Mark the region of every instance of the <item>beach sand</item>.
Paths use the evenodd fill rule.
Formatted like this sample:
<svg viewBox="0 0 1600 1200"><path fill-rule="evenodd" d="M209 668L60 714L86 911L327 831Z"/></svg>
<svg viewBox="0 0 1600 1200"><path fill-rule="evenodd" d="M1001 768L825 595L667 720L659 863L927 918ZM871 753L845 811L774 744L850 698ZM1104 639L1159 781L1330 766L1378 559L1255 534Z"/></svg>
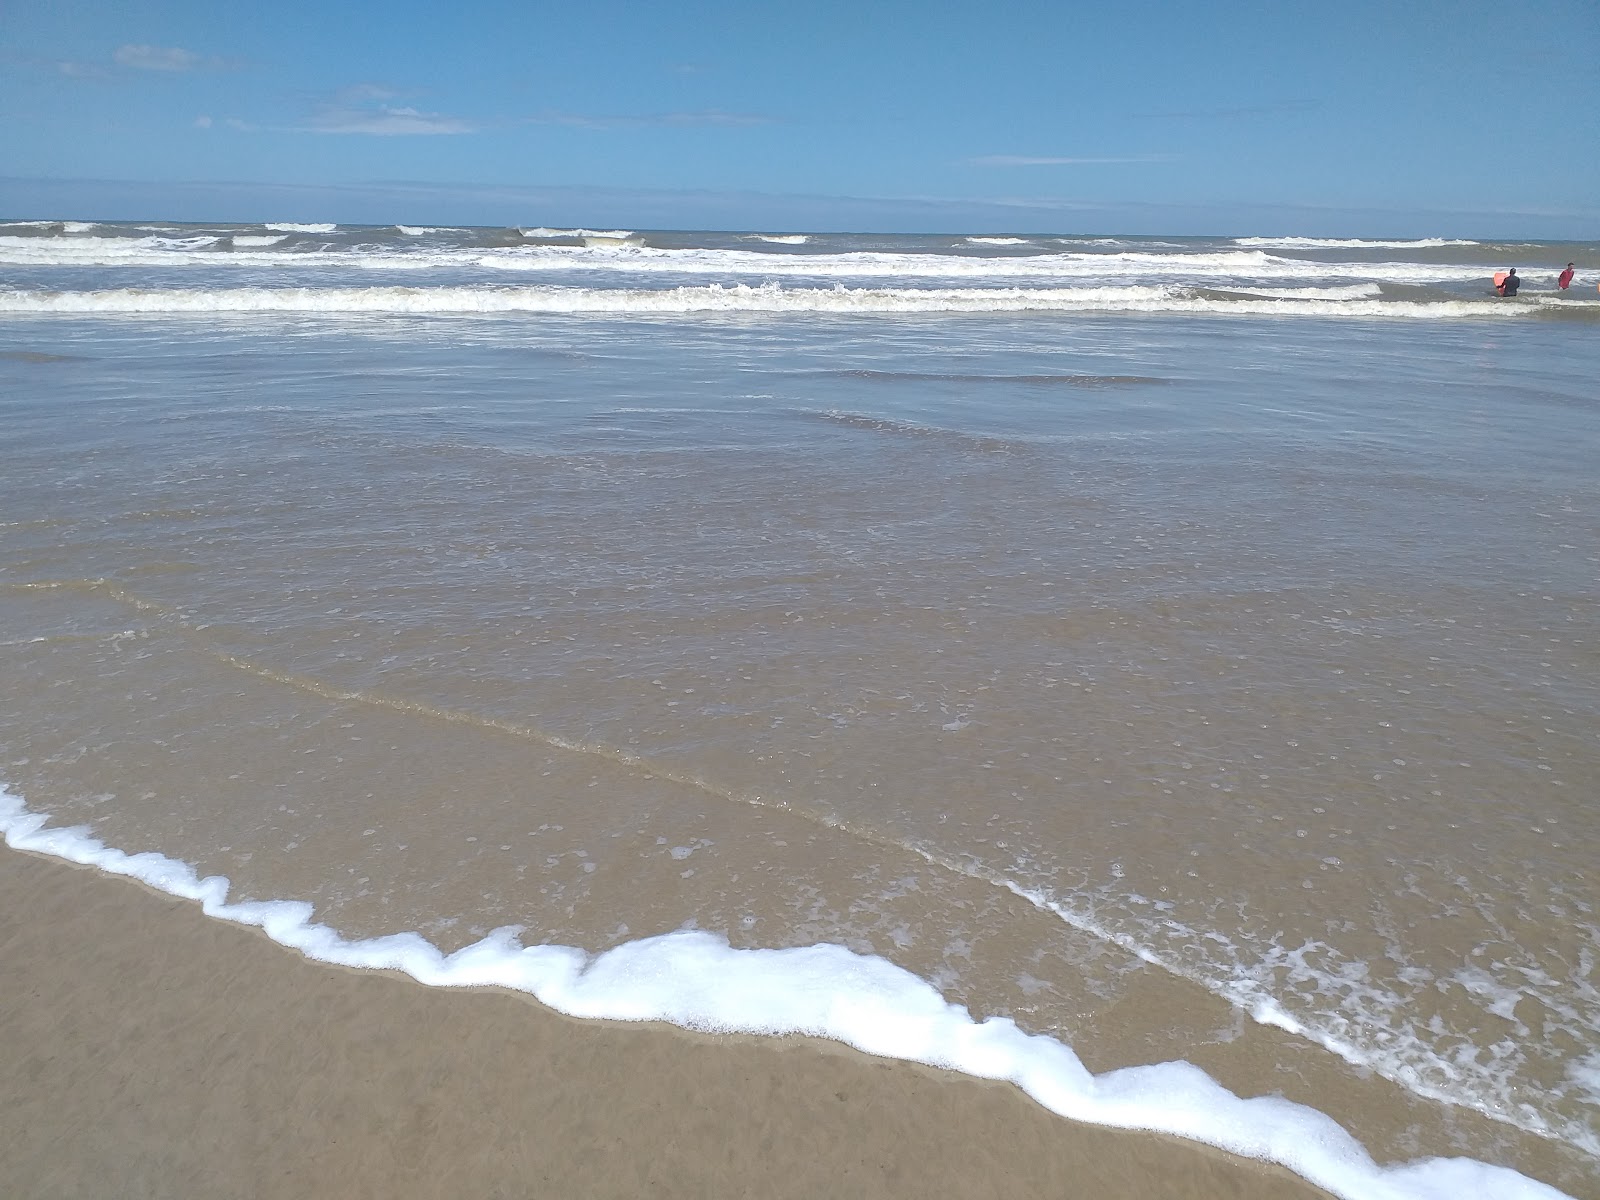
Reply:
<svg viewBox="0 0 1600 1200"><path fill-rule="evenodd" d="M757 1196L1215 1198L1292 1200L1326 1195L1285 1171L1165 1137L1080 1126L1045 1112L1012 1087L869 1057L826 1042L695 1035L670 1028L573 1021L508 992L431 990L389 973L348 971L306 961L253 930L205 918L196 907L123 879L0 849L0 1103L6 1116L0 1151L0 1195L37 1197L466 1197Z"/></svg>

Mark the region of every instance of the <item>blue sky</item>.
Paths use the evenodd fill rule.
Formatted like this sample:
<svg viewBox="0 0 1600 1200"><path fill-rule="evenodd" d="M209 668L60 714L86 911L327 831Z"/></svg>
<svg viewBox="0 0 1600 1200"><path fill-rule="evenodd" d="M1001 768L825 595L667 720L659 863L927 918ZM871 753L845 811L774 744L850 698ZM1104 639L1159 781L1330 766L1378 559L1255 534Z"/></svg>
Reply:
<svg viewBox="0 0 1600 1200"><path fill-rule="evenodd" d="M1600 237L1600 5L1593 0L1461 0L1055 3L872 0L524 3L169 3L3 0L0 24L0 214L14 216L947 231L1257 233Z"/></svg>

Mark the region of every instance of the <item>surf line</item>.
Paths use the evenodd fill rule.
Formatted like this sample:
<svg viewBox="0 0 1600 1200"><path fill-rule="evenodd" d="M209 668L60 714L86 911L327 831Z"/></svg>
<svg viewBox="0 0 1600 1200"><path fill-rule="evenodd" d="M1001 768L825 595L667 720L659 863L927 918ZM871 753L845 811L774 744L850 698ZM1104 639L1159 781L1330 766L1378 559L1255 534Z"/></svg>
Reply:
<svg viewBox="0 0 1600 1200"><path fill-rule="evenodd" d="M1185 1061L1091 1073L1069 1046L1048 1036L1026 1034L1008 1017L975 1021L964 1007L948 1003L932 985L884 959L828 944L786 949L733 949L725 939L700 931L681 931L622 944L599 955L560 945L522 945L515 928L503 928L448 956L416 932L353 941L312 920L312 904L287 900L228 903L229 880L221 876L199 877L191 865L154 852L131 855L96 840L85 827L57 828L0 784L0 830L10 848L130 877L164 893L197 902L207 917L259 928L272 940L313 960L355 968L396 970L432 987L499 987L523 992L556 1011L584 1019L663 1022L699 1032L811 1036L841 1042L865 1053L1012 1083L1046 1109L1067 1119L1109 1127L1166 1133L1283 1166L1343 1200L1431 1200L1461 1193L1491 1200L1572 1200L1562 1192L1504 1167L1463 1158L1437 1158L1380 1166L1344 1128L1316 1109L1271 1096L1242 1099Z"/></svg>
<svg viewBox="0 0 1600 1200"><path fill-rule="evenodd" d="M936 869L1007 892L1037 911L1169 975L1194 985L1258 1023L1313 1043L1357 1069L1370 1071L1420 1097L1472 1111L1544 1139L1562 1141L1561 1135L1540 1120L1518 1120L1516 1114L1471 1095L1462 1096L1428 1084L1409 1073L1377 1064L1355 1043L1322 1027L1313 1019L1293 1016L1270 991L1246 980L1217 977L1154 950L1132 934L1105 923L1049 890L1028 887L977 860L955 856L920 842L899 840L864 824L789 804L785 800L733 790L692 773L674 770L632 751L600 742L573 740L534 726L369 691L338 688L311 677L284 672L202 644L200 651L239 671L337 703L355 704L492 731L629 768L644 776L694 790L727 803L778 813L833 831L888 852L910 854ZM200 638L200 631L180 622L186 632ZM148 610L161 607L145 601Z"/></svg>
<svg viewBox="0 0 1600 1200"><path fill-rule="evenodd" d="M932 867L1006 892L1034 909L1170 975L1197 986L1257 1022L1311 1042L1357 1069L1368 1070L1420 1097L1469 1110L1538 1137L1561 1142L1562 1136L1542 1121L1522 1120L1504 1107L1428 1085L1411 1074L1376 1064L1358 1045L1309 1019L1291 1015L1269 991L1237 978L1220 978L1155 951L1130 933L1107 924L1050 890L1029 887L980 862L914 841L903 841L865 825L825 812L794 806L782 799L733 790L690 772L678 771L638 753L600 742L572 739L532 725L365 690L341 688L318 679L259 664L210 644L206 625L196 625L180 609L142 597L109 578L38 580L0 586L0 591L74 591L102 595L166 623L167 630L192 643L195 651L243 673L335 703L348 703L490 731L596 759L736 805L779 813L891 852L912 855Z"/></svg>

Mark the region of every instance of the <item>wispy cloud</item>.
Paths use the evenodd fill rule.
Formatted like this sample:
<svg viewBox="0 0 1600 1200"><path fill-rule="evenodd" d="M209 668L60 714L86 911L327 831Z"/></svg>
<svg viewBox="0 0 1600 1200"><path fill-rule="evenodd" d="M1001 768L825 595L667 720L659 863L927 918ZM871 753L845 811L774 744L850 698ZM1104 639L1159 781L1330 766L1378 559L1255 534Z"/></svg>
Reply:
<svg viewBox="0 0 1600 1200"><path fill-rule="evenodd" d="M206 61L199 55L186 49L175 47L160 47L144 44L124 44L113 52L113 60L119 65L141 70L180 72L194 70Z"/></svg>
<svg viewBox="0 0 1600 1200"><path fill-rule="evenodd" d="M633 127L698 126L748 127L774 123L772 118L753 114L731 113L718 110L705 110L693 112L675 112L658 114L602 115L547 112L523 118L524 123L568 126L595 129L629 128Z"/></svg>
<svg viewBox="0 0 1600 1200"><path fill-rule="evenodd" d="M1106 157L1003 155L989 155L967 159L969 164L979 166L1012 167L1154 163L1174 161L1173 155L1149 155Z"/></svg>
<svg viewBox="0 0 1600 1200"><path fill-rule="evenodd" d="M118 67L130 67L134 70L169 70L176 73L185 70L226 70L235 65L225 59L195 53L180 46L150 46L129 44L117 47L110 57Z"/></svg>
<svg viewBox="0 0 1600 1200"><path fill-rule="evenodd" d="M115 49L107 61L52 60L22 57L17 60L30 66L47 69L70 79L104 81L128 77L129 73L152 72L176 74L203 71L222 71L236 69L244 65L241 60L203 55L181 47L163 47L145 44L124 44Z"/></svg>
<svg viewBox="0 0 1600 1200"><path fill-rule="evenodd" d="M1320 107L1322 102L1314 100L1304 100L1257 106L1139 113L1130 114L1138 119L1169 120L1223 120L1259 116L1277 115L1311 111Z"/></svg>
<svg viewBox="0 0 1600 1200"><path fill-rule="evenodd" d="M477 132L479 124L468 120L393 102L407 98L410 93L385 83L359 82L318 100L310 117L292 131L328 134L383 136L453 135Z"/></svg>
<svg viewBox="0 0 1600 1200"><path fill-rule="evenodd" d="M307 132L327 134L357 134L385 136L465 134L474 132L477 127L468 121L435 113L422 112L414 108L378 105L369 107L351 107L329 106L316 113L302 129Z"/></svg>
<svg viewBox="0 0 1600 1200"><path fill-rule="evenodd" d="M334 103L357 105L365 103L386 101L401 98L402 94L399 90L385 84L369 82L361 82L341 89L334 97Z"/></svg>
<svg viewBox="0 0 1600 1200"><path fill-rule="evenodd" d="M54 63L56 71L60 74L69 78L78 79L104 79L110 77L110 71L102 64L64 60Z"/></svg>

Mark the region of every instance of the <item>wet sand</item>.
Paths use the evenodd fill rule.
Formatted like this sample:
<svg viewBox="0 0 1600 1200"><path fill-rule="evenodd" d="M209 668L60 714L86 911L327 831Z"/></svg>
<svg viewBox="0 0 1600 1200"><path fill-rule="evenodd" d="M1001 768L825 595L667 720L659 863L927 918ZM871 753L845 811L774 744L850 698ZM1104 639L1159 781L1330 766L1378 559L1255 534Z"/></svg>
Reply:
<svg viewBox="0 0 1600 1200"><path fill-rule="evenodd" d="M1012 1087L876 1059L825 1042L703 1037L668 1028L580 1022L551 1013L523 997L494 991L439 992L387 974L314 965L250 930L205 918L195 906L118 878L0 849L0 1108L8 1115L0 1155L0 1194L37 1197L266 1197L757 1196L1215 1198L1290 1200L1326 1196L1283 1170L1167 1138L1076 1125L1045 1113Z"/></svg>

